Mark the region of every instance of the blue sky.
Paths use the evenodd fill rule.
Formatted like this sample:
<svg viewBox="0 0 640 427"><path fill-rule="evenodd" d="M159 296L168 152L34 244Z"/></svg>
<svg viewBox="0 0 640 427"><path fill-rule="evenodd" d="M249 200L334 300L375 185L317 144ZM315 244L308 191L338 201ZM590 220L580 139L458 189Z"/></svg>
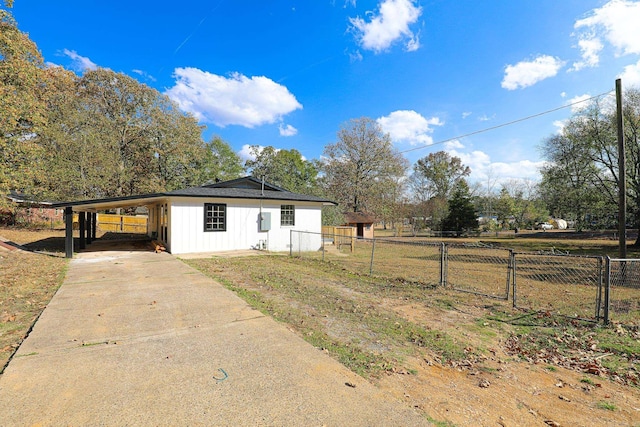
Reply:
<svg viewBox="0 0 640 427"><path fill-rule="evenodd" d="M307 160L320 157L325 146L336 141L337 130L348 120L365 116L376 119L411 163L440 149L460 157L472 170L471 181L537 179L542 159L538 148L542 140L556 132L572 112L571 107L465 138L461 136L533 115L613 90L616 78L622 78L624 86L640 86L640 0L561 0L511 1L444 0L226 0L196 1L133 0L128 2L84 1L15 0L13 13L21 30L27 32L41 50L46 62L81 72L99 66L127 74L165 93L206 125L205 141L218 134L243 156L249 144L299 150Z"/></svg>

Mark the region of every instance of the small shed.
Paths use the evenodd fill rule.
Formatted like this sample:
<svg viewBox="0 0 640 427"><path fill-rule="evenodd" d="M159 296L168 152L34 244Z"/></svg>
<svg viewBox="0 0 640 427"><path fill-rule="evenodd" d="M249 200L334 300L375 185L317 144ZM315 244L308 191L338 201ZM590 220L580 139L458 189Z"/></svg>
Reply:
<svg viewBox="0 0 640 427"><path fill-rule="evenodd" d="M346 223L344 225L350 226L356 228L357 237L362 238L374 238L374 229L373 225L376 220L373 215L361 212L348 212L344 214Z"/></svg>

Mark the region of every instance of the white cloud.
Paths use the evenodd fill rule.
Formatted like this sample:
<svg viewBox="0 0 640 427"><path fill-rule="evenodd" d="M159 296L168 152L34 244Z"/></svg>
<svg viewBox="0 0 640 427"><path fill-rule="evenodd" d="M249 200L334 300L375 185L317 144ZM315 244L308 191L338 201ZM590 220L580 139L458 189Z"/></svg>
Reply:
<svg viewBox="0 0 640 427"><path fill-rule="evenodd" d="M282 123L279 126L279 132L280 136L284 136L287 137L296 135L299 131L294 127L292 125L288 124L284 127Z"/></svg>
<svg viewBox="0 0 640 427"><path fill-rule="evenodd" d="M133 69L132 72L141 76L148 80L155 82L157 80L153 76L142 70L137 69Z"/></svg>
<svg viewBox="0 0 640 427"><path fill-rule="evenodd" d="M347 52L350 59L351 64L352 63L361 61L363 58L363 57L359 50L354 51L356 52Z"/></svg>
<svg viewBox="0 0 640 427"><path fill-rule="evenodd" d="M557 120L552 122L553 126L556 127L557 131L557 133L561 133L563 132L566 125L566 121L564 120Z"/></svg>
<svg viewBox="0 0 640 427"><path fill-rule="evenodd" d="M70 66L72 70L83 72L87 70L95 70L99 67L87 57L80 56L76 51L65 49L62 51L64 55L72 59L72 62Z"/></svg>
<svg viewBox="0 0 640 427"><path fill-rule="evenodd" d="M407 142L412 145L423 144L428 145L433 143L433 137L430 135L433 131L433 126L441 126L444 124L439 118L435 117L427 119L418 113L412 110L399 110L393 112L387 116L378 118L377 122L385 132L388 132L393 142Z"/></svg>
<svg viewBox="0 0 640 427"><path fill-rule="evenodd" d="M540 168L544 165L544 161L536 162L528 160L521 160L513 162L492 162L490 156L484 152L479 150L475 150L468 152L464 150L464 145L457 141L453 141L454 144L448 145L444 149L452 156L459 157L464 165L469 166L471 173L468 179L472 182L486 182L488 178L494 179L500 182L507 182L515 179L519 180L524 179L536 181L540 181Z"/></svg>
<svg viewBox="0 0 640 427"><path fill-rule="evenodd" d="M594 9L589 17L576 21L573 27L577 30L583 29L588 34L592 35L587 38L593 38L599 36L603 38L616 48L619 55L632 54L640 54L640 6L640 2L625 0L611 0L599 8Z"/></svg>
<svg viewBox="0 0 640 427"><path fill-rule="evenodd" d="M192 113L202 122L213 123L221 128L230 125L239 125L249 128L278 121L285 115L299 109L303 109L301 105L285 86L279 84L264 76L247 77L239 73L233 73L228 77L221 76L200 70L196 68L176 68L174 74L176 85L164 92L184 110Z"/></svg>
<svg viewBox="0 0 640 427"><path fill-rule="evenodd" d="M572 113L576 113L582 110L590 105L590 103L585 101L593 96L589 94L582 95L576 96L568 100L566 104L571 105L571 109Z"/></svg>
<svg viewBox="0 0 640 427"><path fill-rule="evenodd" d="M504 88L510 90L531 86L547 78L555 76L564 64L560 59L546 55L541 55L531 61L522 61L514 65L508 65L505 69L505 75L501 85Z"/></svg>
<svg viewBox="0 0 640 427"><path fill-rule="evenodd" d="M573 67L568 71L578 71L584 68L591 67L589 68L596 67L599 63L599 54L604 47L601 41L598 37L592 37L590 38L584 38L578 41L578 46L582 53L582 61L574 62Z"/></svg>
<svg viewBox="0 0 640 427"><path fill-rule="evenodd" d="M413 35L407 42L405 46L405 51L410 52L416 51L417 50L421 47L419 35Z"/></svg>
<svg viewBox="0 0 640 427"><path fill-rule="evenodd" d="M367 22L361 17L350 18L351 25L362 48L379 53L386 50L395 42L403 38L407 40L404 48L408 51L414 51L420 47L419 38L412 33L410 25L416 23L422 12L421 7L417 6L413 0L384 0L379 4L379 13L367 12L371 20Z"/></svg>
<svg viewBox="0 0 640 427"><path fill-rule="evenodd" d="M462 119L465 119L471 115L472 115L472 112L463 112L462 115Z"/></svg>
<svg viewBox="0 0 640 427"><path fill-rule="evenodd" d="M445 151L450 151L464 148L464 146L460 141L456 139L456 140L447 141L444 145Z"/></svg>
<svg viewBox="0 0 640 427"><path fill-rule="evenodd" d="M256 157L252 149L253 146L249 144L244 144L241 149L238 153L238 155L243 161L250 160L254 160L257 158ZM263 146L257 146L257 154L259 154L265 147Z"/></svg>
<svg viewBox="0 0 640 427"><path fill-rule="evenodd" d="M621 78L624 87L640 87L640 60L636 63L625 66L624 71L617 77Z"/></svg>
<svg viewBox="0 0 640 427"><path fill-rule="evenodd" d="M478 120L483 122L485 121L489 121L495 119L495 114L491 115L493 116L488 116L485 114L479 117L478 116Z"/></svg>

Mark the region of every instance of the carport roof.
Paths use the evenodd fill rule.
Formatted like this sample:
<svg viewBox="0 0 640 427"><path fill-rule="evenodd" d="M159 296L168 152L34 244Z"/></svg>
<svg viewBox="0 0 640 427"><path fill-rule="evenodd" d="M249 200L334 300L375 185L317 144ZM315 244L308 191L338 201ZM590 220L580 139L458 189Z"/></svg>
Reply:
<svg viewBox="0 0 640 427"><path fill-rule="evenodd" d="M72 207L78 210L97 210L121 207L140 206L156 203L168 198L194 198L227 199L271 200L290 201L316 202L326 205L336 205L336 203L327 199L315 196L290 192L279 187L265 183L263 191L261 181L251 177L247 177L227 182L233 186L224 186L225 183L196 187L191 187L174 191L131 196L76 201L55 203L51 206L57 208Z"/></svg>

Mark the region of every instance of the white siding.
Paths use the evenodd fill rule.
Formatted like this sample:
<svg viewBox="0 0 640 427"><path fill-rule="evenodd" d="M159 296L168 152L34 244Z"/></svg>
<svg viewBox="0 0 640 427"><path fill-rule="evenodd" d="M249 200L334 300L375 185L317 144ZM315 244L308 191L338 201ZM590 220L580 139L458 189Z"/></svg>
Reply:
<svg viewBox="0 0 640 427"><path fill-rule="evenodd" d="M174 254L201 252L212 252L258 248L260 241L265 241L269 251L288 251L290 243L290 230L306 231L317 233L317 249L320 249L321 217L321 204L308 202L276 201L262 201L262 212L271 214L271 231L263 232L259 231L260 202L256 200L228 199L209 199L201 198L183 199L170 199L169 216L170 227L167 249ZM226 213L227 217L226 231L204 231L204 203L223 203L227 205ZM280 207L284 204L293 204L295 208L295 226L280 226Z"/></svg>

